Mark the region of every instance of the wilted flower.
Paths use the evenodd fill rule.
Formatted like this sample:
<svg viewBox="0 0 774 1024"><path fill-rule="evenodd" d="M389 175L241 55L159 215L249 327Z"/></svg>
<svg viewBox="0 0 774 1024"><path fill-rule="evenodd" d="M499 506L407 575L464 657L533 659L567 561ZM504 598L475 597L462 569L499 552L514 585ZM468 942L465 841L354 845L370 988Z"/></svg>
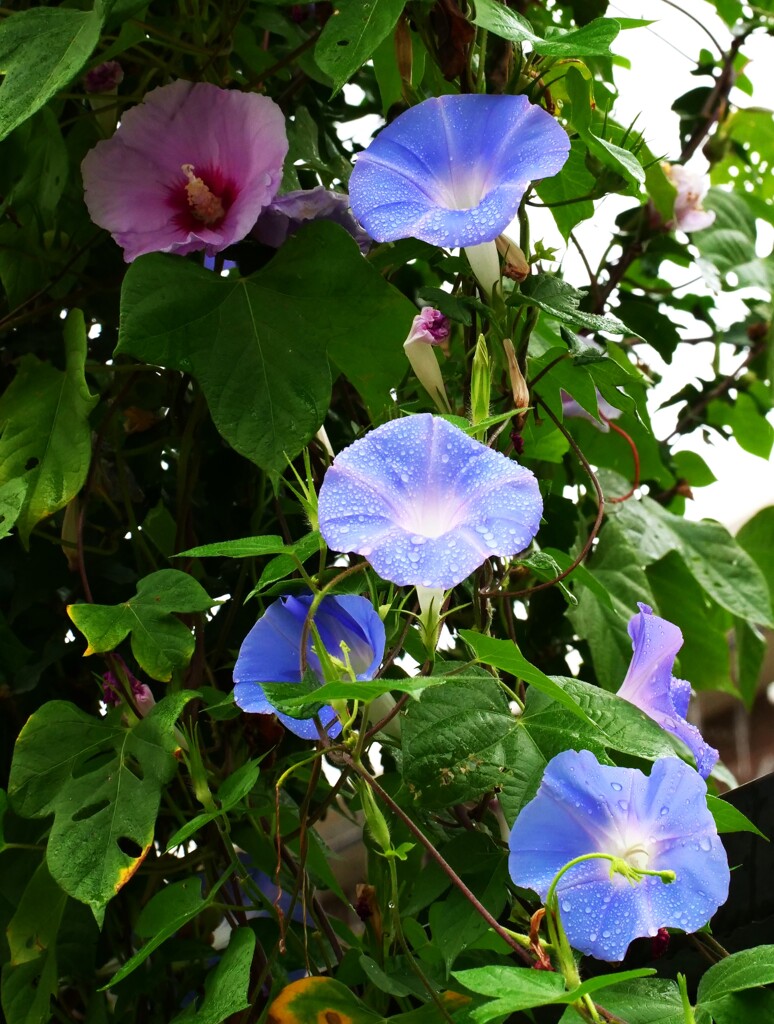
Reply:
<svg viewBox="0 0 774 1024"><path fill-rule="evenodd" d="M129 684L136 709L141 717L145 717L156 702L150 687L143 683L132 674L121 655L113 654L112 657L117 664L118 670L123 674L125 681ZM121 705L124 701L121 683L113 671L109 671L103 674L103 700L108 707L115 707Z"/></svg>
<svg viewBox="0 0 774 1024"><path fill-rule="evenodd" d="M419 414L385 423L340 453L326 473L319 495L318 515L321 533L333 551L356 552L367 558L382 577L397 584L449 589L466 578L490 556L510 557L527 547L537 532L543 504L536 479L530 471L474 439L449 422L429 414Z"/></svg>
<svg viewBox="0 0 774 1024"><path fill-rule="evenodd" d="M185 254L204 249L211 255L244 238L277 191L288 146L281 109L266 96L218 88L212 84L177 81L149 92L142 103L126 112L114 136L97 144L86 156L82 164L86 203L93 221L108 230L123 249L127 263L145 253L157 251Z"/></svg>
<svg viewBox="0 0 774 1024"><path fill-rule="evenodd" d="M708 191L709 183L706 177L679 164L662 163L662 167L668 179L677 190L674 206L674 220L670 225L688 233L709 227L715 221L715 212L704 210L701 201Z"/></svg>
<svg viewBox="0 0 774 1024"><path fill-rule="evenodd" d="M643 603L638 603L639 613L629 621L628 630L633 642L633 657L618 695L638 707L663 728L683 741L695 757L698 772L706 779L719 757L718 751L706 744L698 728L686 720L691 691L690 683L675 678L672 674L675 658L683 643L682 634L678 627L667 620L654 615L651 608Z"/></svg>
<svg viewBox="0 0 774 1024"><path fill-rule="evenodd" d="M359 225L352 214L348 196L343 193L331 191L321 186L306 190L293 191L277 197L261 213L251 233L260 243L277 249L305 223L321 219L329 220L342 226L355 239L363 253L367 253L371 245L371 238Z"/></svg>
<svg viewBox="0 0 774 1024"><path fill-rule="evenodd" d="M123 81L124 75L123 69L118 61L111 60L102 63L86 73L83 82L85 91L90 94L109 93L115 93L118 85Z"/></svg>
<svg viewBox="0 0 774 1024"><path fill-rule="evenodd" d="M438 361L431 347L441 345L450 337L450 325L448 320L439 310L426 306L413 320L411 330L404 344L404 350L418 380L443 412L449 411L450 407Z"/></svg>
<svg viewBox="0 0 774 1024"><path fill-rule="evenodd" d="M302 677L301 645L305 622L313 599L311 595L297 596L284 596L271 604L243 641L233 672L235 701L244 711L261 714L275 714L290 732L305 739L317 739L318 733L314 719L297 719L278 712L266 697L261 682L299 683ZM358 681L374 678L384 653L385 633L383 623L370 602L361 596L344 595L323 597L313 621L325 649L332 658L349 663ZM340 734L341 726L333 708L325 705L317 716L331 737ZM313 636L311 629L307 632L306 665L323 681L320 662L312 647Z"/></svg>
<svg viewBox="0 0 774 1024"><path fill-rule="evenodd" d="M601 432L609 433L610 427L606 421L619 419L622 411L609 404L597 390L596 394L598 409L603 418L599 419L595 417L576 401L567 391L560 390L563 418L580 418L588 420Z"/></svg>
<svg viewBox="0 0 774 1024"><path fill-rule="evenodd" d="M521 811L510 834L509 872L517 885L535 890L545 900L554 877L571 860L597 852L619 860L611 867L610 859L588 859L572 867L559 879L556 889L561 921L572 947L603 960L621 960L634 937L655 936L663 926L692 932L703 926L727 898L729 882L727 857L706 802L706 785L694 770L675 757L656 760L649 778L637 769L602 766L589 750L561 752L549 762L536 797ZM674 872L675 879L669 884L642 871Z"/></svg>
<svg viewBox="0 0 774 1024"><path fill-rule="evenodd" d="M563 167L569 152L569 138L563 128L544 109L530 103L526 96L468 94L433 97L407 110L381 131L365 152L359 156L349 183L353 213L373 238L383 242L412 236L438 246L465 247L472 266L484 289L490 292L500 272L494 244L483 251L477 247L493 242L515 217L522 198L531 181L554 175Z"/></svg>

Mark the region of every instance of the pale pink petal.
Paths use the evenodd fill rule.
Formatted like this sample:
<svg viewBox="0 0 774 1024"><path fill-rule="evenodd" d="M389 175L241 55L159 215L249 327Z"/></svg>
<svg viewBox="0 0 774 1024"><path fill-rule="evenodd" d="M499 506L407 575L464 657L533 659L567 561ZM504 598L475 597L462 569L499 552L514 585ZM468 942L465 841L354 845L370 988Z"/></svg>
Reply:
<svg viewBox="0 0 774 1024"><path fill-rule="evenodd" d="M149 92L143 103L126 112L113 138L97 144L82 163L86 202L94 222L110 231L124 249L127 262L148 251L172 251L183 254L204 248L210 255L247 236L261 211L276 195L288 146L282 112L273 101L264 96L220 89L210 84L179 81ZM196 216L189 203L187 188L192 175L201 180L206 188L222 202L223 215L211 223Z"/></svg>

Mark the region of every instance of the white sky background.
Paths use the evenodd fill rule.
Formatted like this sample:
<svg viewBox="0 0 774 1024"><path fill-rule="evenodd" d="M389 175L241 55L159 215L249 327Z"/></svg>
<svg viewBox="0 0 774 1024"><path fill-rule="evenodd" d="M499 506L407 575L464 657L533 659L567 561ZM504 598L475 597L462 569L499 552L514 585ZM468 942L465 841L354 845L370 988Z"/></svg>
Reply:
<svg viewBox="0 0 774 1024"><path fill-rule="evenodd" d="M615 52L631 61L631 69L617 67L615 74L620 93L613 112L618 123L630 124L638 114L637 127L654 153L674 161L679 154L678 116L669 109L678 96L710 81L691 74L702 47L716 54L716 47L700 26L708 28L725 52L731 43L731 33L707 0L677 0L682 12L660 0L612 0L606 16L649 19L652 26L622 31L613 44ZM718 479L713 485L694 489L694 502L688 502L686 514L690 519L715 518L734 530L761 508L774 503L774 460L767 463L715 434L710 445L697 434L677 445L700 453ZM709 343L681 347L668 367L650 346L640 346L639 352L653 370L663 375L663 381L652 390L649 404L657 437L666 438L673 430L677 417L673 409L658 411L658 405L690 380L712 379L713 344ZM730 96L733 105L774 108L774 42L762 31L747 39L743 49L750 62L745 70L755 89L753 98L735 89ZM611 236L616 215L633 205L632 198L611 196L597 203L594 217L573 230L593 266L597 265ZM588 285L588 276L574 247L566 247L549 212L530 208L531 235L556 249L564 275L579 288ZM752 288L741 292L716 296L718 325L726 328L747 315L740 297L757 295ZM382 121L371 114L340 128L339 134L366 146ZM696 268L681 269L665 263L662 275L673 281L691 281L699 275ZM774 230L760 220L759 256L771 252ZM730 347L721 353L720 372L729 373L741 360ZM707 163L700 152L691 160L691 167L706 171ZM701 282L690 285L694 294L708 291ZM693 14L699 25L681 12ZM695 325L685 336L695 336Z"/></svg>
<svg viewBox="0 0 774 1024"><path fill-rule="evenodd" d="M616 68L616 79L620 92L614 111L617 122L628 125L639 114L636 127L642 131L652 152L675 160L679 154L678 116L669 109L676 97L710 80L690 75L701 48L717 52L710 39L694 21L661 0L612 0L607 15L652 20L651 27L623 31L614 42L614 51L630 60L632 69ZM715 518L734 530L761 508L774 502L774 460L768 463L743 451L735 442L726 442L715 433L712 444L707 444L696 434L678 446L699 452L718 478L715 484L694 490L694 502L687 502L687 516L692 519ZM658 404L690 380L713 379L711 364L715 346L710 343L687 346L677 352L670 367L649 347L639 348L646 362L665 378L651 393L650 407L657 437L667 437L677 421L673 408L657 412ZM742 50L751 59L746 71L755 89L753 98L734 89L730 98L736 106L774 107L774 45L770 37L762 33L749 37ZM595 267L609 239L616 215L633 204L631 198L612 196L597 204L595 217L573 231ZM676 0L683 10L694 15L726 50L732 40L729 30L706 0ZM728 326L744 317L747 311L739 296L757 295L754 289L717 296L719 326ZM543 237L564 252L563 243L548 213L531 218L533 238ZM563 271L573 284L588 284L588 276L572 246L563 259ZM663 275L676 282L693 280L698 273L694 268L680 269L668 264ZM759 256L771 252L773 231L760 221ZM729 349L721 358L721 371L730 372L741 360ZM690 165L704 171L708 164L699 151ZM707 291L701 283L690 285L693 292Z"/></svg>

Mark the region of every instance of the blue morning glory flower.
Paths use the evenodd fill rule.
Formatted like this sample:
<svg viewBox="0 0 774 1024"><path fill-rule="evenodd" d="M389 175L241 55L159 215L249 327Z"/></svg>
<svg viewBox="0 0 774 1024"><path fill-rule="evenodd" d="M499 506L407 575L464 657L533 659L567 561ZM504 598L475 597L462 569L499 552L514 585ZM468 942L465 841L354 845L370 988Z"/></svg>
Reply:
<svg viewBox="0 0 774 1024"><path fill-rule="evenodd" d="M516 885L535 890L545 900L554 877L567 863L585 854L602 853L621 859L633 874L641 870L675 872L675 880L668 885L658 877L627 878L620 872L611 873L611 861L593 858L573 866L560 879L556 889L561 921L570 944L579 951L607 961L620 961L635 937L654 936L662 926L692 932L703 926L727 898L730 876L727 857L706 802L706 785L697 772L676 757L656 760L649 778L637 769L602 766L589 751L563 751L549 762L536 797L521 811L510 834L509 872Z"/></svg>
<svg viewBox="0 0 774 1024"><path fill-rule="evenodd" d="M349 198L346 194L329 190L320 185L312 189L289 192L275 198L261 213L251 233L260 243L277 249L306 223L321 219L329 220L342 226L357 242L362 252L366 255L373 241L354 219L349 206Z"/></svg>
<svg viewBox="0 0 774 1024"><path fill-rule="evenodd" d="M529 182L556 174L566 162L570 147L568 135L552 116L524 96L467 94L432 97L409 109L384 128L357 161L349 183L351 205L356 218L376 241L389 241L412 236L435 245L451 247L473 246L494 240L514 218Z"/></svg>
<svg viewBox="0 0 774 1024"><path fill-rule="evenodd" d="M314 719L296 719L278 712L265 696L261 682L300 682L302 678L301 663L301 642L304 625L312 600L312 595L285 596L272 603L248 634L241 646L233 674L235 703L244 711L261 714L275 714L288 730L305 739L318 739L318 734ZM331 657L344 661L341 643L347 644L349 661L358 680L372 680L384 655L385 631L382 622L369 600L359 596L342 595L324 597L314 616L314 623L324 647ZM341 725L332 707L324 706L317 715L331 738L340 734ZM307 665L322 680L320 661L312 649L311 630L307 642Z"/></svg>
<svg viewBox="0 0 774 1024"><path fill-rule="evenodd" d="M683 741L694 755L698 771L704 779L710 774L719 756L718 751L706 744L698 728L686 720L691 691L690 683L673 677L672 672L675 658L683 643L682 633L677 626L653 614L651 607L638 602L639 613L629 621L628 630L633 642L633 656L625 679L617 695L638 707L663 728Z"/></svg>
<svg viewBox="0 0 774 1024"><path fill-rule="evenodd" d="M318 500L319 528L327 544L335 551L356 552L367 558L380 576L397 584L430 588L450 588L461 582L490 556L510 557L526 548L538 530L543 505L536 477L526 468L474 439L444 419L427 414L418 414L385 423L340 453L326 473Z"/></svg>

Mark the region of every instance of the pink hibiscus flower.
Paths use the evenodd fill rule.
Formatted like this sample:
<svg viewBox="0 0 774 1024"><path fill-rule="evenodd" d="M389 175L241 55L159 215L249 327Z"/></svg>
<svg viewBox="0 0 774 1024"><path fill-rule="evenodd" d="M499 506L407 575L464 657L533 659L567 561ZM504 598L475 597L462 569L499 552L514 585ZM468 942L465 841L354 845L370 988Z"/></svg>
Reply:
<svg viewBox="0 0 774 1024"><path fill-rule="evenodd" d="M203 249L211 256L245 237L278 190L288 144L282 112L272 100L264 96L221 89L211 84L177 81L149 92L142 103L125 113L113 138L98 143L86 156L82 164L86 203L93 221L108 230L123 249L127 263L145 253L158 251L184 254Z"/></svg>

